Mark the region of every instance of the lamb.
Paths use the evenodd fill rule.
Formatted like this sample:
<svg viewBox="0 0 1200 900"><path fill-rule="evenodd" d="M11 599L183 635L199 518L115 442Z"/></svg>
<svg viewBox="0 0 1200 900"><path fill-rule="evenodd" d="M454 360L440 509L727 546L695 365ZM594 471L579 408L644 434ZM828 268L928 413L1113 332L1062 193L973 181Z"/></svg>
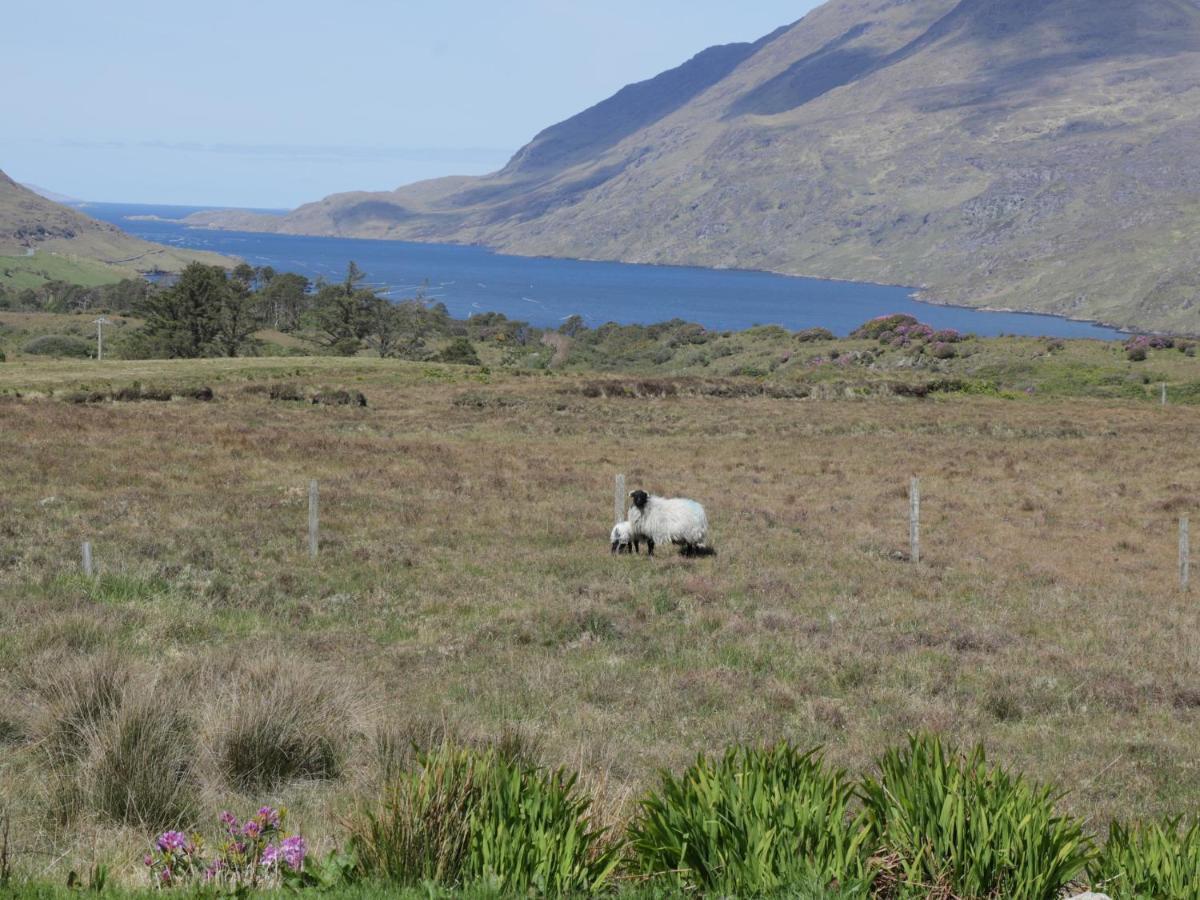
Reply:
<svg viewBox="0 0 1200 900"><path fill-rule="evenodd" d="M630 521L623 521L614 526L611 533L611 552L614 554L627 553L631 554L635 552L640 553L640 540L634 537Z"/></svg>
<svg viewBox="0 0 1200 900"><path fill-rule="evenodd" d="M682 498L664 498L650 495L641 489L630 492L633 503L629 517L633 539L646 538L649 556L653 556L655 544L673 543L680 546L684 556L700 556L713 555L714 551L708 544L708 523L704 507L696 501Z"/></svg>

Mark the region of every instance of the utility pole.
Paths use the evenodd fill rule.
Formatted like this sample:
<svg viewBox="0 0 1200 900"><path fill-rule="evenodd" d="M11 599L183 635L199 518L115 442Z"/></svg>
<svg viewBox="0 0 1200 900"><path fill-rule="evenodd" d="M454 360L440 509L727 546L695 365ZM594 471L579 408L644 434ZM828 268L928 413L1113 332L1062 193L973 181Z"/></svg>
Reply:
<svg viewBox="0 0 1200 900"><path fill-rule="evenodd" d="M94 321L97 327L97 361L103 361L103 326L112 324L110 320L103 316L101 316Z"/></svg>

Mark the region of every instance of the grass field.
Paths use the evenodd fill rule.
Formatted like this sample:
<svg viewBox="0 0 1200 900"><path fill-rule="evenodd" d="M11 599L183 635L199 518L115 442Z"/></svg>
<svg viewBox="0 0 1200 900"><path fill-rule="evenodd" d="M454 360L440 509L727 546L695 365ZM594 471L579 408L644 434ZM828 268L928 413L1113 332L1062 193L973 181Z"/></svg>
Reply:
<svg viewBox="0 0 1200 900"><path fill-rule="evenodd" d="M0 367L0 807L12 817L16 866L53 879L102 859L120 880L134 880L150 827L113 823L126 816L96 800L113 750L93 741L72 758L48 752L66 733L69 691L109 679L130 709L170 710L191 819L211 822L219 810L279 802L320 847L339 838L339 817L417 742L447 730L472 740L507 736L531 744L542 759L579 769L615 819L656 772L732 742L791 738L858 772L911 729L936 729L963 743L984 741L995 759L1070 790L1062 805L1100 831L1110 818L1190 812L1200 800L1200 602L1177 588L1176 521L1200 503L1200 409L1151 402L1150 387L1131 377L1119 397L1077 398L1070 387L1004 396L952 394L799 400L750 394L751 379L674 383L673 394L617 375L639 398L595 391L593 375L525 375L369 359L258 359L175 362L11 362ZM693 496L708 507L719 555L709 560L609 556L613 475L660 493ZM238 736L274 716L283 732L319 737L327 757L272 780L236 766ZM132 384L213 387L217 400L72 405L69 393ZM270 400L270 384L362 390L367 409ZM1127 365L1104 348L1076 344L1027 374L1045 385L1102 352L1117 372ZM907 563L907 483L923 478L923 561ZM308 479L321 483L322 552L315 562L304 555ZM1145 364L1190 383L1197 362L1174 352ZM79 575L79 543L93 543L98 577Z"/></svg>
<svg viewBox="0 0 1200 900"><path fill-rule="evenodd" d="M0 285L16 290L35 287L52 280L64 281L89 287L115 283L126 277L136 277L136 271L80 257L72 257L43 252L33 256L0 256Z"/></svg>

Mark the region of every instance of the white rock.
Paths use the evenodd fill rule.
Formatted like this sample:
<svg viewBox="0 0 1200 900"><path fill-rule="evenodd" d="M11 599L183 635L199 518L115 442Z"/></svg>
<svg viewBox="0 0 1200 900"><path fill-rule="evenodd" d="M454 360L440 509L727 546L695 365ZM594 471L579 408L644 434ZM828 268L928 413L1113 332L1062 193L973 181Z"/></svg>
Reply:
<svg viewBox="0 0 1200 900"><path fill-rule="evenodd" d="M1072 900L1112 900L1107 895L1089 892L1077 895L1069 899Z"/></svg>

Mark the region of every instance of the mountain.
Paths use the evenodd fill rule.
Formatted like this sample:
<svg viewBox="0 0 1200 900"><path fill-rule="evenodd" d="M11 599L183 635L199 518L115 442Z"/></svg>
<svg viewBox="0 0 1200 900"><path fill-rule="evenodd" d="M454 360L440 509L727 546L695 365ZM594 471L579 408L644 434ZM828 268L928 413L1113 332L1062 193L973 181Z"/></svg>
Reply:
<svg viewBox="0 0 1200 900"><path fill-rule="evenodd" d="M44 198L60 204L72 204L82 202L77 198L58 193L31 183L25 182L19 184L23 187Z"/></svg>
<svg viewBox="0 0 1200 900"><path fill-rule="evenodd" d="M76 210L52 201L17 183L0 170L0 279L19 268L25 281L37 272L39 261L48 255L56 257L69 266L55 265L54 277L71 277L70 264L77 266L82 278L89 282L113 281L151 271L179 271L190 262L199 261L214 265L233 266L237 261L213 253L197 252L168 247L130 236L114 225L96 220Z"/></svg>
<svg viewBox="0 0 1200 900"><path fill-rule="evenodd" d="M792 274L913 285L932 301L1046 312L1140 328L1200 332L1200 117L1200 0L834 0L754 44L720 46L540 133L494 175L423 182L390 192L337 194L281 217L205 213L194 224L296 233L479 243L512 253L762 269Z"/></svg>

